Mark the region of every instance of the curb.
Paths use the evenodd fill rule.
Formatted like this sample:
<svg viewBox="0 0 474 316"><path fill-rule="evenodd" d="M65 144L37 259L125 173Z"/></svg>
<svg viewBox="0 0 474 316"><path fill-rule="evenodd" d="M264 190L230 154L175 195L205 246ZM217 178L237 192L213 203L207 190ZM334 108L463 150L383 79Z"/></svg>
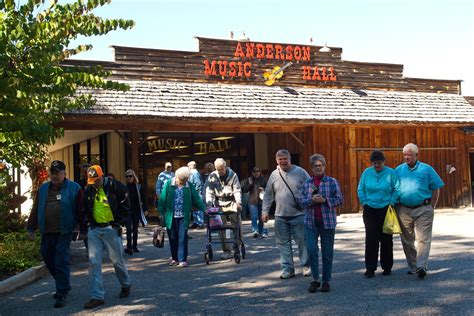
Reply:
<svg viewBox="0 0 474 316"><path fill-rule="evenodd" d="M33 267L27 270L17 274L7 279L0 282L0 295L2 295L13 291L20 287L21 287L35 281L40 278L46 275L48 271L44 263L40 265Z"/></svg>

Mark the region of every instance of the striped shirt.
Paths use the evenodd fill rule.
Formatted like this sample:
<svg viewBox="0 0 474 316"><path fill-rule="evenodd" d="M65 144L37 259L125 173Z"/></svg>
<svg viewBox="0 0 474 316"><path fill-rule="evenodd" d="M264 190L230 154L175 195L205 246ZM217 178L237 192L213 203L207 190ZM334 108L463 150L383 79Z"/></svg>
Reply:
<svg viewBox="0 0 474 316"><path fill-rule="evenodd" d="M337 218L336 207L337 207L343 204L343 197L337 180L331 177L325 175L322 179L319 188L319 192L326 201L325 203L321 204L321 208L323 219L324 229L335 229L337 222ZM309 229L314 229L314 204L312 201L312 194L315 188L314 181L314 177L311 177L304 182L299 202L301 206L305 208L305 224Z"/></svg>

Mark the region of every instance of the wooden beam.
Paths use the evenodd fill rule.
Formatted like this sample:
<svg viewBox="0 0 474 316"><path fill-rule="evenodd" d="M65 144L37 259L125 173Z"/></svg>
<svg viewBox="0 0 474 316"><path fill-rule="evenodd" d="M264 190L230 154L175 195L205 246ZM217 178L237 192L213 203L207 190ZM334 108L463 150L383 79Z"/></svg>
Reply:
<svg viewBox="0 0 474 316"><path fill-rule="evenodd" d="M138 131L136 130L132 130L131 133L131 166L135 173L138 173L139 165L139 148Z"/></svg>

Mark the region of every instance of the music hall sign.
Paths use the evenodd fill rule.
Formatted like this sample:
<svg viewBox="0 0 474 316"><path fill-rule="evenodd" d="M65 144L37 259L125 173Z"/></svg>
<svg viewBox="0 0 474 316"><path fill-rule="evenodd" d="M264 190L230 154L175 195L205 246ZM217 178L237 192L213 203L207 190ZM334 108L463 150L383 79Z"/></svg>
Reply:
<svg viewBox="0 0 474 316"><path fill-rule="evenodd" d="M334 81L338 81L333 67L320 66L312 64L311 55L312 46L289 45L285 45L266 43L242 42L237 42L232 60L210 59L204 59L204 74L209 77L219 77L224 80L229 79L241 79L250 78L253 73L253 62L256 61L275 65L262 74L263 78L265 84L270 86L282 78L286 69L290 67L297 67L300 63L301 78L306 81L317 81L321 82ZM285 63L281 66L276 65ZM258 77L258 74L253 75Z"/></svg>

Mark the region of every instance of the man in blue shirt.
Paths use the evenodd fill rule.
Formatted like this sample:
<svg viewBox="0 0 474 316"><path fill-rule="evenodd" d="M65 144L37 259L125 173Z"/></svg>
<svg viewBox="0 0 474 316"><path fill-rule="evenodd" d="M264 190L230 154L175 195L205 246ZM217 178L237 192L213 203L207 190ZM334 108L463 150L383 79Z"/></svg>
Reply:
<svg viewBox="0 0 474 316"><path fill-rule="evenodd" d="M402 231L401 239L408 265L410 269L408 273L412 274L416 273L421 280L427 275L427 267L431 241L434 212L439 196L439 189L443 187L444 183L436 172L430 165L418 161L418 148L415 144L409 143L403 149L403 155L406 162L398 166L395 171L400 180L400 190L398 214ZM415 238L417 243L415 248Z"/></svg>
<svg viewBox="0 0 474 316"><path fill-rule="evenodd" d="M156 185L155 184L156 201L158 202L162 189L163 191L164 184L166 181L172 179L175 175L173 171L172 170L172 166L171 162L166 162L165 165L165 170L160 173L157 178Z"/></svg>

